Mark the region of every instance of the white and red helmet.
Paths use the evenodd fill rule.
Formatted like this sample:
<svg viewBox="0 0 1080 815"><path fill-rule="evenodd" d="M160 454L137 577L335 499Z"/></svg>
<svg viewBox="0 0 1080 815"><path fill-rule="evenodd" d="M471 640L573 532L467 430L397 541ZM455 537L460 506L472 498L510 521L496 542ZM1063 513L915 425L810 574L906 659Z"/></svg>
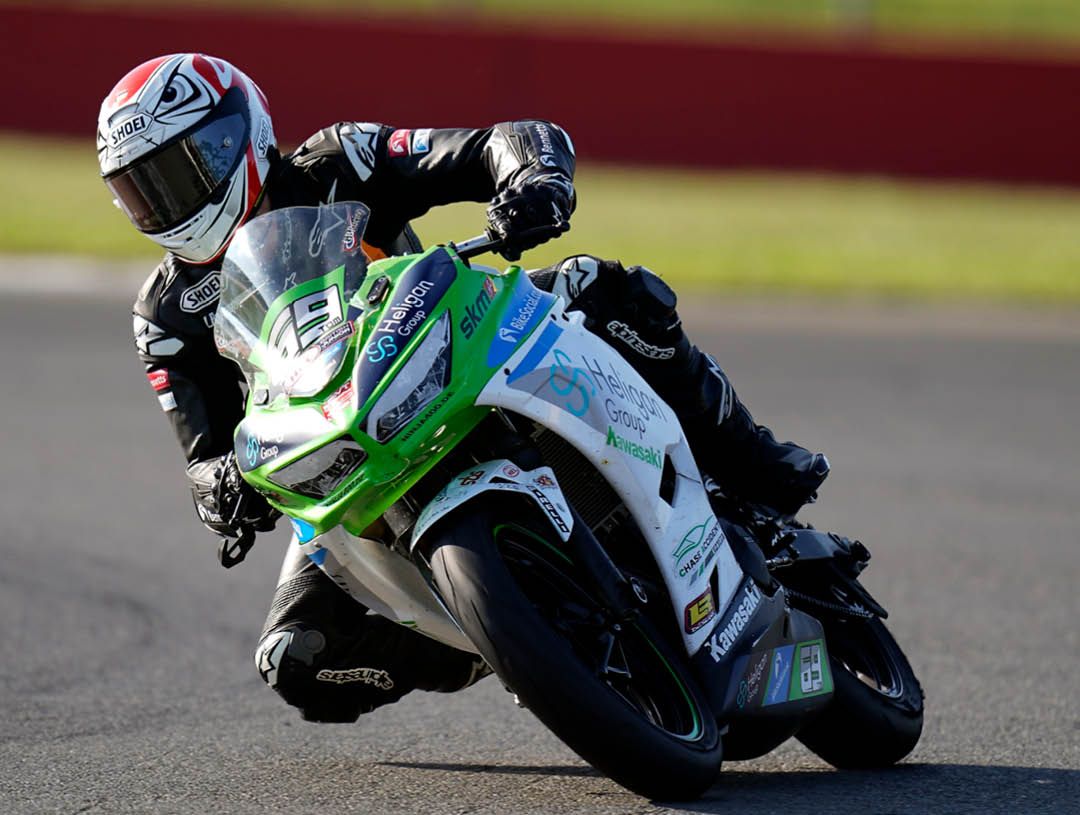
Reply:
<svg viewBox="0 0 1080 815"><path fill-rule="evenodd" d="M260 198L276 144L266 98L250 78L224 60L198 54L179 54L155 58L135 68L120 80L103 102L98 119L97 144L101 174L117 203L137 229L168 250L195 264L209 263L221 255L239 226L249 217Z"/></svg>

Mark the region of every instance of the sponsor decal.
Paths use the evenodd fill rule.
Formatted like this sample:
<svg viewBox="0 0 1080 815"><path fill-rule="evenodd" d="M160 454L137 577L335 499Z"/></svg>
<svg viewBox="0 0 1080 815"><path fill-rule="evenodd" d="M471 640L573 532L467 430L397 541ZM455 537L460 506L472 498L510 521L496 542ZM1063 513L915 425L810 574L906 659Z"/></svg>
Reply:
<svg viewBox="0 0 1080 815"><path fill-rule="evenodd" d="M788 645L774 649L771 653L767 687L763 701L761 706L767 706L787 701L795 645Z"/></svg>
<svg viewBox="0 0 1080 815"><path fill-rule="evenodd" d="M680 577L690 577L691 584L701 576L714 557L720 546L720 527L714 518L710 517L689 530L672 553Z"/></svg>
<svg viewBox="0 0 1080 815"><path fill-rule="evenodd" d="M256 148L257 154L261 157L265 157L270 146L271 128L269 121L263 118L260 124L260 128L256 142Z"/></svg>
<svg viewBox="0 0 1080 815"><path fill-rule="evenodd" d="M217 302L221 291L221 274L218 270L206 276L199 282L184 290L180 299L180 309L186 313L196 313Z"/></svg>
<svg viewBox="0 0 1080 815"><path fill-rule="evenodd" d="M382 690L390 690L395 686L390 676L385 670L366 667L340 670L322 669L316 674L316 679L320 681L341 684L359 683L372 685Z"/></svg>
<svg viewBox="0 0 1080 815"><path fill-rule="evenodd" d="M800 686L802 694L810 694L820 691L823 687L824 682L821 661L821 647L817 644L800 647Z"/></svg>
<svg viewBox="0 0 1080 815"><path fill-rule="evenodd" d="M425 308L429 293L437 286L431 280L421 280L398 296L394 303L385 311L376 331L380 333L391 333L401 337L411 336L427 316L428 312Z"/></svg>
<svg viewBox="0 0 1080 815"><path fill-rule="evenodd" d="M656 448L644 446L617 434L612 427L608 425L606 444L615 448L624 454L662 470L664 458L662 451Z"/></svg>
<svg viewBox="0 0 1080 815"><path fill-rule="evenodd" d="M354 333L355 327L353 321L347 321L327 330L320 336L317 342L317 346L320 351L324 351L336 343L346 339Z"/></svg>
<svg viewBox="0 0 1080 815"><path fill-rule="evenodd" d="M406 156L410 154L410 137L411 131L407 129L394 130L389 138L388 145L388 151L389 155L397 157Z"/></svg>
<svg viewBox="0 0 1080 815"><path fill-rule="evenodd" d="M637 353L650 359L663 360L670 360L674 355L675 349L671 347L661 347L649 344L642 340L638 333L624 323L613 319L606 325L610 334L624 343Z"/></svg>
<svg viewBox="0 0 1080 815"><path fill-rule="evenodd" d="M705 647L716 663L720 662L722 658L728 654L746 627L761 603L762 596L754 581L748 581L745 587L741 598L724 627L713 633L705 643Z"/></svg>
<svg viewBox="0 0 1080 815"><path fill-rule="evenodd" d="M716 612L711 587L686 606L684 613L684 626L686 633L691 634L698 630L713 618Z"/></svg>
<svg viewBox="0 0 1080 815"><path fill-rule="evenodd" d="M400 351L425 322L456 278L456 268L447 251L442 250L431 253L409 267L399 280L393 296L385 301L390 304L383 310L374 330L369 346L371 353L362 355L356 370L357 404L361 406L365 404L392 364L396 352L391 353L389 342L378 344L383 337L390 337L394 347Z"/></svg>
<svg viewBox="0 0 1080 815"><path fill-rule="evenodd" d="M365 350L368 359L373 363L377 363L390 358L396 355L398 351L395 340L395 336L391 335L386 335L373 339L368 345Z"/></svg>
<svg viewBox="0 0 1080 815"><path fill-rule="evenodd" d="M759 696L763 693L768 676L767 668L771 663L771 651L767 650L752 655L748 661L748 667L740 683L736 701L739 708L750 707L756 707Z"/></svg>
<svg viewBox="0 0 1080 815"><path fill-rule="evenodd" d="M489 277L485 278L483 286L473 302L464 306L465 314L459 322L459 327L467 340L471 338L487 313L493 298L495 288Z"/></svg>
<svg viewBox="0 0 1080 815"><path fill-rule="evenodd" d="M115 148L149 128L151 121L150 117L141 113L116 125L110 130L108 138L110 146Z"/></svg>
<svg viewBox="0 0 1080 815"><path fill-rule="evenodd" d="M539 160L542 165L548 167L558 166L549 126L542 122L538 122L533 126L539 142Z"/></svg>
<svg viewBox="0 0 1080 815"><path fill-rule="evenodd" d="M521 475L521 470L517 467L513 465L504 465L501 469L501 473L508 478L516 478Z"/></svg>
<svg viewBox="0 0 1080 815"><path fill-rule="evenodd" d="M354 390L352 381L350 379L325 400L322 406L323 415L330 421L338 422L345 417L350 406Z"/></svg>
<svg viewBox="0 0 1080 815"><path fill-rule="evenodd" d="M365 221L366 214L363 210L357 209L349 218L345 228L342 245L342 251L345 253L352 253L361 247L362 243L361 239L362 231Z"/></svg>
<svg viewBox="0 0 1080 815"><path fill-rule="evenodd" d="M652 419L666 419L666 412L658 398L625 381L613 362L609 361L605 370L598 360L582 356L585 367L593 377L600 391L625 404L629 404L643 421L647 423Z"/></svg>
<svg viewBox="0 0 1080 815"><path fill-rule="evenodd" d="M513 353L519 341L532 331L541 320L550 307L552 296L533 286L523 274L515 286L510 302L499 325L487 355L487 366L497 367L505 362Z"/></svg>
<svg viewBox="0 0 1080 815"><path fill-rule="evenodd" d="M574 416L581 417L588 411L592 396L598 392L590 375L580 368L572 365L570 356L560 349L554 349L555 363L550 366L549 375L549 386L560 397L568 397L561 405Z"/></svg>
<svg viewBox="0 0 1080 815"><path fill-rule="evenodd" d="M249 432L244 449L244 459L248 465L249 469L254 469L262 463L278 456L280 452L280 446L284 441L284 434L279 434L275 436L262 438L253 433Z"/></svg>
<svg viewBox="0 0 1080 815"><path fill-rule="evenodd" d="M541 475L534 478L534 483L543 488L548 489L556 487L556 482L550 477L546 475Z"/></svg>
<svg viewBox="0 0 1080 815"><path fill-rule="evenodd" d="M175 394L170 391L169 392L160 394L158 400L163 410L166 412L176 409L177 405Z"/></svg>
<svg viewBox="0 0 1080 815"><path fill-rule="evenodd" d="M528 489L549 516L555 525L558 531L564 536L568 537L571 531L564 520L560 512L543 491L538 488L530 485Z"/></svg>
<svg viewBox="0 0 1080 815"><path fill-rule="evenodd" d="M413 420L414 425L405 432L400 435L398 439L399 443L408 440L430 420L450 399L453 394L448 392L435 402L428 406L418 418Z"/></svg>
<svg viewBox="0 0 1080 815"><path fill-rule="evenodd" d="M153 389L160 392L170 388L170 383L167 369L157 369L148 372L147 377Z"/></svg>
<svg viewBox="0 0 1080 815"><path fill-rule="evenodd" d="M466 476L459 479L459 484L462 486L471 486L477 483L484 475L484 471L480 470L469 472Z"/></svg>
<svg viewBox="0 0 1080 815"><path fill-rule="evenodd" d="M431 147L430 141L432 130L431 128L423 128L415 131L412 138L412 153L417 155L428 153Z"/></svg>

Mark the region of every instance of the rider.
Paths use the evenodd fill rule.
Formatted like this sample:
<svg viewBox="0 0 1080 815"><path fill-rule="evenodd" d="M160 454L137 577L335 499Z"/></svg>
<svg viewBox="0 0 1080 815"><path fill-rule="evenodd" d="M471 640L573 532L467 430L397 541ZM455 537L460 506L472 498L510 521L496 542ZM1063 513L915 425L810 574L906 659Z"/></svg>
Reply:
<svg viewBox="0 0 1080 815"><path fill-rule="evenodd" d="M364 244L369 257L417 252L421 245L408 223L435 206L460 201L488 201L489 232L506 242L503 254L511 260L565 228L576 202L572 179L576 160L569 136L559 126L540 120L507 121L485 129L398 129L374 123L344 122L320 130L289 155L279 154L265 97L248 76L224 60L197 54L176 54L150 60L125 75L104 100L99 116L97 144L101 174L117 203L136 228L168 251L140 291L134 306L135 344L152 386L183 447L196 508L201 521L218 536L238 537L243 529L271 530L279 514L240 478L232 451L234 430L243 416L244 402L237 369L217 353L212 332L225 248L240 225L260 212L285 207L358 199L372 210ZM689 342L680 325L674 292L648 269L579 255L530 274L536 284L562 296L571 308L585 312L587 326L626 356L678 414L704 471L726 491L790 514L812 498L828 472L828 460L795 444L777 442L769 430L755 424L716 362ZM262 677L310 721L349 721L414 689L453 691L471 684L485 669L477 659L366 611L336 586L294 546L287 556L255 658Z"/></svg>

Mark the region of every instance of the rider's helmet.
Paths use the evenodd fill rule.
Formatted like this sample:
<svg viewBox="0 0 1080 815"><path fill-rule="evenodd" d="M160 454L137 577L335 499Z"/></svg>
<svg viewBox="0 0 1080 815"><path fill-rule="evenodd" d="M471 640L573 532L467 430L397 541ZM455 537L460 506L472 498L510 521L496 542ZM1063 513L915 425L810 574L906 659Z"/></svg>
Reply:
<svg viewBox="0 0 1080 815"><path fill-rule="evenodd" d="M101 174L119 206L137 229L166 249L193 263L207 263L220 256L237 229L256 208L277 147L266 98L249 77L224 60L198 54L178 54L155 58L133 69L113 88L102 104L98 120L97 145Z"/></svg>

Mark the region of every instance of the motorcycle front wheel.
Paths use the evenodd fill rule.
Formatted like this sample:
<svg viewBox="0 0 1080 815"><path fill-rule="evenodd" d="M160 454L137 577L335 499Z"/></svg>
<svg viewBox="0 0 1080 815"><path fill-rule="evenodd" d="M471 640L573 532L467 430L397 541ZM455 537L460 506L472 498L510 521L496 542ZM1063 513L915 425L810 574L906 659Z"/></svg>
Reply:
<svg viewBox="0 0 1080 815"><path fill-rule="evenodd" d="M722 750L716 721L702 693L667 643L643 620L616 622L590 593L560 539L546 522L499 508L490 500L469 505L439 526L430 553L433 580L449 610L501 680L516 693L522 703L575 752L606 775L633 792L657 800L687 800L697 798L713 784L720 769Z"/></svg>

